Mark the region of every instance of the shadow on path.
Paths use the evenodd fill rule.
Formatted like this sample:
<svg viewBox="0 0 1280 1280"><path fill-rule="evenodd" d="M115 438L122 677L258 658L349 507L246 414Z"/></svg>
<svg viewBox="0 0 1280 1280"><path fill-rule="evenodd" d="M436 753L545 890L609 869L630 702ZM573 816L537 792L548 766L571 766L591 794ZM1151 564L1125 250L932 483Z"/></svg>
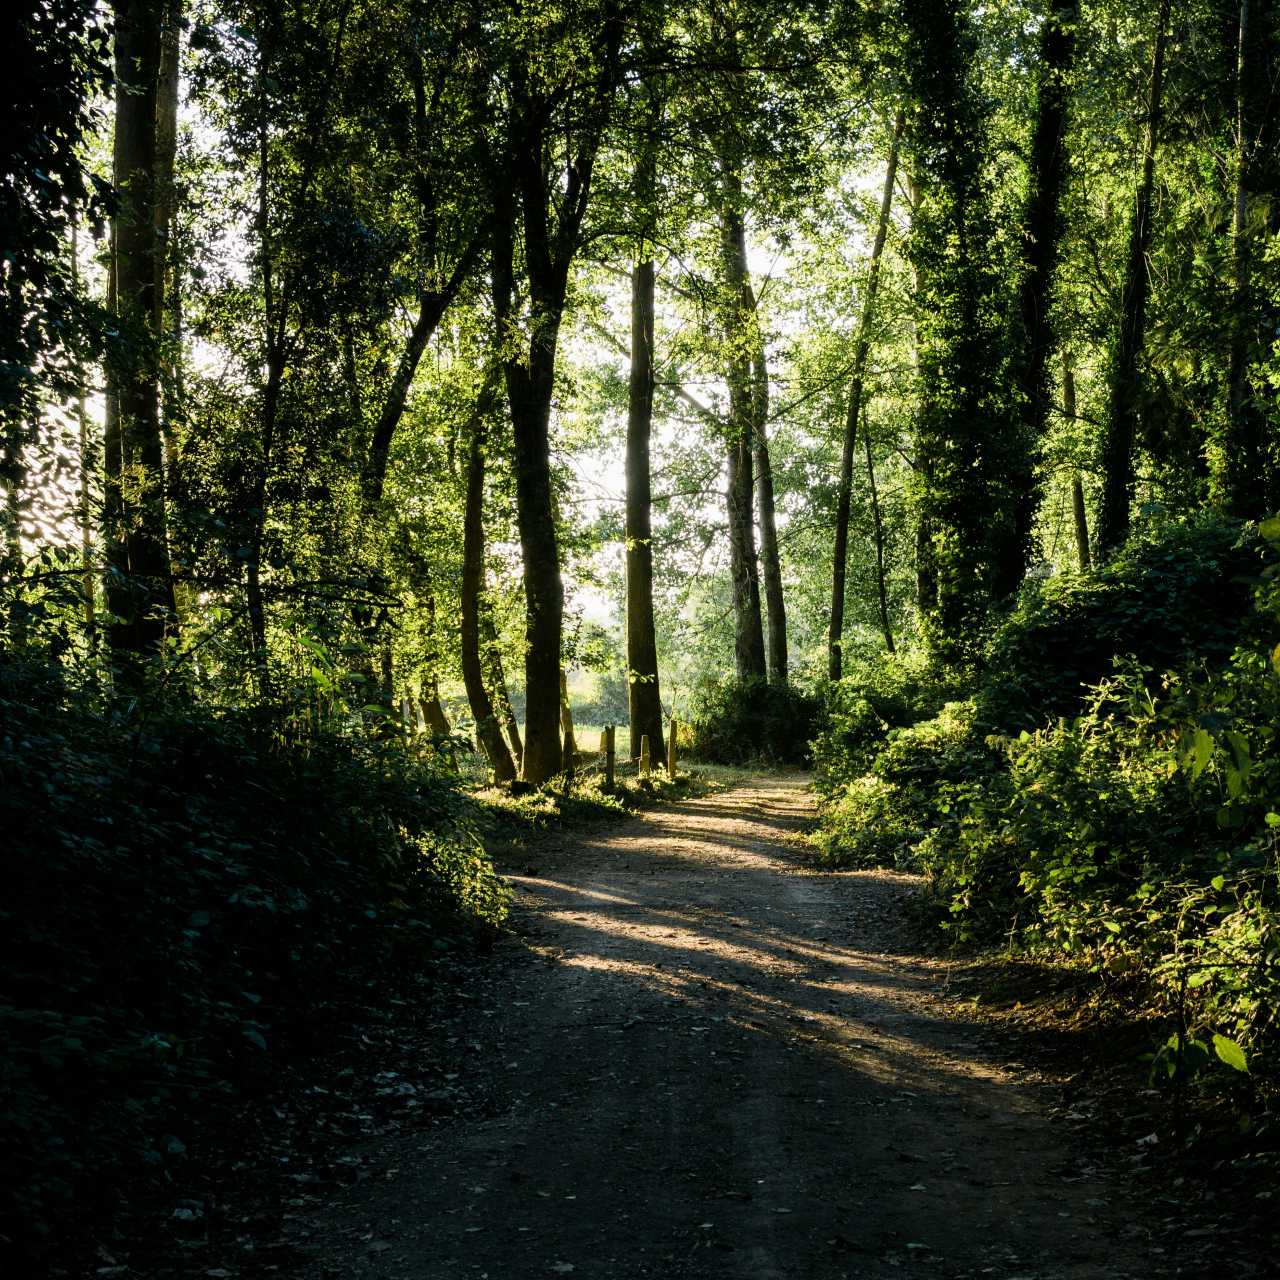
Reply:
<svg viewBox="0 0 1280 1280"><path fill-rule="evenodd" d="M938 971L913 961L900 921L902 900L916 890L911 878L890 873L819 874L809 870L791 836L813 816L805 778L762 778L719 797L668 806L613 834L561 845L548 876L516 876L519 924L531 946L503 986L503 1005L477 1017L475 1033L508 1101L503 1112L390 1144L380 1158L384 1175L337 1195L311 1227L315 1276L513 1280L544 1276L834 1280L838 1277L926 1276L1040 1280L1151 1276L1136 1226L1117 1220L1116 1192L1048 1126L1029 1087L982 1054L976 1028L949 1019L931 996Z"/></svg>

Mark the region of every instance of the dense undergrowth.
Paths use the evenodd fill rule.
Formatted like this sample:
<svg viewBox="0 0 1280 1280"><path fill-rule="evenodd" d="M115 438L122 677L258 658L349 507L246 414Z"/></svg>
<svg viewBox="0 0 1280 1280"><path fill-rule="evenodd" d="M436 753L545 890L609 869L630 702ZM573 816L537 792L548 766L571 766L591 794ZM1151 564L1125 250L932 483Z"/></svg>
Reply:
<svg viewBox="0 0 1280 1280"><path fill-rule="evenodd" d="M1246 1091L1276 1066L1280 956L1277 833L1280 828L1280 582L1276 579L1280 522L1243 526L1202 519L1153 526L1103 570L1035 583L991 635L976 673L939 673L918 655L864 665L833 689L814 749L823 818L819 840L823 858L835 866L893 865L925 873L931 910L954 939L975 944L1001 943L1071 958L1123 983L1170 1017L1170 1037L1154 1054L1155 1075L1182 1081L1199 1072Z"/></svg>
<svg viewBox="0 0 1280 1280"><path fill-rule="evenodd" d="M695 760L727 765L755 763L799 765L809 763L810 741L815 732L820 704L814 696L787 684L772 683L762 679L741 680L733 677L707 681L696 690L685 748Z"/></svg>
<svg viewBox="0 0 1280 1280"><path fill-rule="evenodd" d="M278 1061L322 1047L353 1004L410 969L418 975L488 936L504 916L507 893L480 843L474 808L450 774L389 742L321 737L286 743L262 720L195 709L100 704L90 690L70 688L53 667L0 663L0 805L5 891L0 897L0 960L6 975L0 1011L0 1252L35 1256L101 1211L138 1178L163 1178L184 1153L182 1117L196 1111L208 1116L268 1087Z"/></svg>

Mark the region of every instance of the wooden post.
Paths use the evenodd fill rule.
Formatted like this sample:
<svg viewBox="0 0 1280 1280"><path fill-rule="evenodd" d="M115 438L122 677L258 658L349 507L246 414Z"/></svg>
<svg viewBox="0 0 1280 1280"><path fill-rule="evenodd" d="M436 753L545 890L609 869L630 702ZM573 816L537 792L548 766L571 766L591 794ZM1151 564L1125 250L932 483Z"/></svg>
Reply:
<svg viewBox="0 0 1280 1280"><path fill-rule="evenodd" d="M677 719L673 716L670 723L669 738L667 756L667 771L670 779L675 780L677 764Z"/></svg>
<svg viewBox="0 0 1280 1280"><path fill-rule="evenodd" d="M609 725L604 730L602 736L602 747L605 754L605 793L612 793L615 788L615 765L616 761L615 746L615 726Z"/></svg>
<svg viewBox="0 0 1280 1280"><path fill-rule="evenodd" d="M650 745L648 735L642 735L641 740L638 770L640 777L648 777L650 773Z"/></svg>
<svg viewBox="0 0 1280 1280"><path fill-rule="evenodd" d="M566 672L561 668L560 675L561 721L564 738L564 751L567 757L576 753L576 747L572 714L569 702Z"/></svg>
<svg viewBox="0 0 1280 1280"><path fill-rule="evenodd" d="M566 729L564 734L563 753L564 772L567 780L567 785L571 786L575 776L575 762L576 750L573 737L572 727Z"/></svg>

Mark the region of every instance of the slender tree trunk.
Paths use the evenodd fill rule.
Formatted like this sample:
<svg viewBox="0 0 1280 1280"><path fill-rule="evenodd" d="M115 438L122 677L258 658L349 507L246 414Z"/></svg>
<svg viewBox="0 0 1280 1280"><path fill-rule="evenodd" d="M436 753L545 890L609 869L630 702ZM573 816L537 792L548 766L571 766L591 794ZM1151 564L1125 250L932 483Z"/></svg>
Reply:
<svg viewBox="0 0 1280 1280"><path fill-rule="evenodd" d="M561 769L559 675L562 640L563 592L551 484L549 430L551 387L554 374L554 352L543 349L546 334L534 338L535 368L507 363L507 386L513 424L517 503L526 596L526 717L523 777L532 783L546 782Z"/></svg>
<svg viewBox="0 0 1280 1280"><path fill-rule="evenodd" d="M1272 0L1239 0L1237 78L1235 181L1231 236L1232 300L1229 324L1229 354L1227 430L1221 454L1221 499L1227 511L1236 517L1258 519L1269 513L1269 466L1266 416L1252 383L1250 371L1258 349L1261 326L1257 300L1254 295L1252 256L1258 210L1257 176L1271 94L1273 69L1268 66L1269 28L1274 21Z"/></svg>
<svg viewBox="0 0 1280 1280"><path fill-rule="evenodd" d="M481 656L480 625L481 600L484 580L484 547L483 506L485 469L484 452L485 423L492 410L492 391L487 385L481 392L472 418L469 445L464 525L463 562L460 613L461 666L469 705L475 722L477 740L487 759L497 782L508 782L516 778L516 769L500 728L498 719L485 682Z"/></svg>
<svg viewBox="0 0 1280 1280"><path fill-rule="evenodd" d="M508 737L514 762L518 770L522 768L523 758L523 744L507 683L498 637L490 608L482 609L481 623L488 682L499 719Z"/></svg>
<svg viewBox="0 0 1280 1280"><path fill-rule="evenodd" d="M655 268L651 257L635 264L632 275L632 330L626 453L626 507L625 512L628 696L632 756L637 757L642 735L655 742L663 731L654 617L650 453L654 381ZM647 196L652 192L652 161L646 157L639 168L648 172L637 180L645 183Z"/></svg>
<svg viewBox="0 0 1280 1280"><path fill-rule="evenodd" d="M483 238L478 234L467 246L444 287L438 291L423 291L419 297L419 310L397 365L373 428L362 478L363 495L367 512L375 511L382 499L393 440L404 414L412 384L423 355L446 312L474 270L483 246Z"/></svg>
<svg viewBox="0 0 1280 1280"><path fill-rule="evenodd" d="M722 150L721 264L725 291L726 380L729 392L728 451L728 517L735 628L735 657L738 679L764 679L767 672L754 521L754 446L759 399L747 328L753 318L750 310L740 172L726 145Z"/></svg>
<svg viewBox="0 0 1280 1280"><path fill-rule="evenodd" d="M931 520L926 506L917 500L916 505L914 535L915 595L917 612L920 618L926 618L936 613L938 602L938 586ZM919 313L923 304L922 279L919 263L913 259L910 264L913 302L912 317L912 358L917 386L921 384ZM927 490L931 482L931 461L921 435L917 430L913 443L918 485ZM911 212L913 230L921 208L922 192L915 167L909 165L903 171ZM849 460L852 466L852 447Z"/></svg>
<svg viewBox="0 0 1280 1280"><path fill-rule="evenodd" d="M735 616L735 660L739 680L764 679L767 674L751 496L753 489L753 464L749 439L745 437L728 444L728 495L727 500L730 564Z"/></svg>
<svg viewBox="0 0 1280 1280"><path fill-rule="evenodd" d="M898 110L891 140L877 225L854 345L853 364L844 431L834 539L832 593L828 642L828 676L833 683L842 676L842 645L847 568L847 555L856 431L862 410L866 361L869 352L871 324L878 290L880 268L890 217L905 113Z"/></svg>
<svg viewBox="0 0 1280 1280"><path fill-rule="evenodd" d="M109 565L108 598L113 620L108 633L121 689L137 692L143 680L141 660L159 650L175 609L167 546L160 408L160 361L156 317L163 302L158 284L156 218L157 88L161 57L161 13L155 0L116 0L115 64L117 89L114 164L119 204L114 220L115 303L123 337L122 349L109 364L118 417L118 436L107 459L108 519L105 540Z"/></svg>
<svg viewBox="0 0 1280 1280"><path fill-rule="evenodd" d="M785 686L788 682L788 647L785 603L776 525L774 491L767 432L768 406L768 378L762 336L757 322L753 327L756 349L753 365L756 394L752 442L755 468L757 509L760 526L760 561L763 580L767 622L767 667L769 683Z"/></svg>
<svg viewBox="0 0 1280 1280"><path fill-rule="evenodd" d="M867 425L864 420L863 428L864 446L873 520L873 533L877 572L878 607L881 626L887 652L893 654L896 650L889 615L886 578L884 529L875 473L870 435Z"/></svg>
<svg viewBox="0 0 1280 1280"><path fill-rule="evenodd" d="M285 362L284 338L288 312L284 299L276 297L270 237L268 178L269 155L266 128L262 127L259 140L258 207L257 215L263 298L263 351L267 374L261 397L259 451L250 491L246 540L246 609L250 631L250 658L260 698L269 703L275 694L268 653L266 602L261 573L262 558L268 513L268 480L274 457ZM265 79L265 70L259 66L260 78Z"/></svg>
<svg viewBox="0 0 1280 1280"><path fill-rule="evenodd" d="M1148 285L1147 256L1151 235L1151 211L1156 151L1160 125L1164 64L1171 0L1160 0L1152 57L1141 171L1135 196L1119 324L1110 378L1109 417L1103 448L1103 492L1096 533L1099 552L1105 555L1116 551L1128 535L1135 480L1134 446L1137 433L1141 384L1140 363L1144 348Z"/></svg>
<svg viewBox="0 0 1280 1280"><path fill-rule="evenodd" d="M545 307L535 311L525 359L506 353L516 342L514 313L515 209L514 193L501 183L495 185L491 220L494 309L514 439L513 461L526 602L525 637L526 722L522 777L535 784L549 781L562 767L559 682L562 635L563 595L551 483L549 424L560 307L555 305L554 285L542 278L537 292ZM534 228L537 242L532 250L543 274L552 274L545 225Z"/></svg>
<svg viewBox="0 0 1280 1280"><path fill-rule="evenodd" d="M1072 499L1074 528L1079 566L1082 571L1089 570L1091 563L1087 518L1082 479L1078 471L1072 477ZM1077 415L1077 407L1073 360L1070 352L1064 351L1062 357L1062 379L1064 412L1069 423L1073 423Z"/></svg>
<svg viewBox="0 0 1280 1280"><path fill-rule="evenodd" d="M1068 174L1066 143L1070 75L1074 61L1075 33L1079 0L1052 0L1041 31L1036 118L1032 139L1028 191L1022 216L1023 267L1019 291L1020 342L1015 361L1022 398L1026 447L1018 453L1024 463L1023 474L1008 477L1020 494L1014 512L1015 530L1006 563L996 566L996 597L1011 596L1024 580L1041 490L1038 465L1052 404L1049 365L1056 339L1049 312L1063 226L1060 206Z"/></svg>
<svg viewBox="0 0 1280 1280"><path fill-rule="evenodd" d="M93 561L93 531L91 494L92 464L89 420L83 378L81 374L75 402L75 409L78 432L78 458L80 473L80 490L77 507L81 547L81 565L82 613L86 638L91 652L96 648L96 580ZM73 293L78 297L80 286L78 220L73 214L71 226L71 269Z"/></svg>
<svg viewBox="0 0 1280 1280"><path fill-rule="evenodd" d="M157 112L155 173L156 297L155 330L160 345L162 432L166 492L172 516L176 500L179 465L178 425L181 416L182 356L181 266L174 226L177 207L176 166L180 73L182 0L162 0L160 60L157 83ZM196 593L184 575L188 567L173 522L168 527L170 564L174 573L174 607L178 626L191 616L196 606Z"/></svg>

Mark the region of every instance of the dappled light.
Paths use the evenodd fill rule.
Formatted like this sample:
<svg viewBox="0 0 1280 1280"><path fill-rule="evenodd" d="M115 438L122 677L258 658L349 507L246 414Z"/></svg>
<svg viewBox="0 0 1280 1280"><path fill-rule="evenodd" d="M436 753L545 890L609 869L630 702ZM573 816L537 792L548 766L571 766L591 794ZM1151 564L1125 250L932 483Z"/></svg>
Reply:
<svg viewBox="0 0 1280 1280"><path fill-rule="evenodd" d="M344 1195L336 1220L312 1224L346 1274L433 1277L505 1274L518 1252L530 1274L562 1268L600 1276L881 1276L927 1259L930 1275L1008 1274L1052 1259L1056 1274L1107 1274L1116 1245L1114 1219L1100 1209L1101 1173L1074 1160L1035 1112L1025 1080L982 1049L940 996L946 971L919 958L898 917L901 901L919 889L912 877L880 872L827 875L807 870L797 836L810 814L804 776L791 774L658 811L639 826L543 851L555 868L514 877L529 960L512 973L508 1025L485 1029L510 1105L498 1116L386 1157L400 1167L394 1184ZM372 1228L385 1247L370 1259L359 1241Z"/></svg>

